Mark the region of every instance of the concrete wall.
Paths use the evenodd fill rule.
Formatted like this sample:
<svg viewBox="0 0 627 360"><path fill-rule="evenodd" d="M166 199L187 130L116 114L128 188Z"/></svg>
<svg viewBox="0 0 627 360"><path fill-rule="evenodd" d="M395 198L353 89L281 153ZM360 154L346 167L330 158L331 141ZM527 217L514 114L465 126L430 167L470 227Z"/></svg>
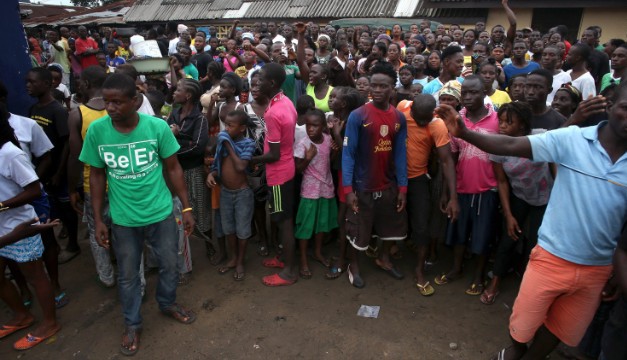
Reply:
<svg viewBox="0 0 627 360"><path fill-rule="evenodd" d="M577 37L580 38L583 31L586 28L593 25L597 25L602 27L602 36L600 40L601 44L613 38L627 39L627 7L622 8L592 8L584 9L581 24Z"/></svg>

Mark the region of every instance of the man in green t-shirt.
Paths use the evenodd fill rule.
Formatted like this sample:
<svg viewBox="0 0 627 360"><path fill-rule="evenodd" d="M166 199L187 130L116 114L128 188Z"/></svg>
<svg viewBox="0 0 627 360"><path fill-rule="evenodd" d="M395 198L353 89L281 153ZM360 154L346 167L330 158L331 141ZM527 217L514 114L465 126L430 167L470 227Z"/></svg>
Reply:
<svg viewBox="0 0 627 360"><path fill-rule="evenodd" d="M287 50L282 42L275 42L271 48L271 56L272 62L278 63L284 67L286 74L286 78L281 87L283 92L292 102L295 106L298 96L296 89L296 80L302 78L298 66L289 64L290 61L287 55Z"/></svg>
<svg viewBox="0 0 627 360"><path fill-rule="evenodd" d="M109 186L109 198L113 249L117 259L119 292L126 326L120 350L125 356L138 352L142 323L140 308L142 301L139 272L144 240L149 242L159 263L159 282L157 286L156 299L162 312L185 324L195 321L195 314L175 303L177 285L179 276L177 266L178 238L177 225L172 212L172 198L164 174L183 204L183 221L187 236L194 229L194 223L182 171L176 156L179 146L166 122L151 116L137 113L136 109L137 97L135 82L131 77L121 74L112 74L102 85L102 94L108 115L93 122L88 128L79 160L90 166L90 188L95 224L95 237L100 246L110 248L109 231L103 220L102 210L105 193L105 183Z"/></svg>

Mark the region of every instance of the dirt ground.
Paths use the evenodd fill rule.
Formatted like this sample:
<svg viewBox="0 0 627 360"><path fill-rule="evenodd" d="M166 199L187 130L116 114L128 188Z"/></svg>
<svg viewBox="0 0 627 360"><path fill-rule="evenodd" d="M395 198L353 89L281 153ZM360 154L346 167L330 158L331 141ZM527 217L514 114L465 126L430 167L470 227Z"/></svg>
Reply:
<svg viewBox="0 0 627 360"><path fill-rule="evenodd" d="M446 359L488 359L499 349L508 344L507 325L519 280L512 276L504 281L500 295L492 307L481 304L478 297L467 296L464 292L470 281L469 270L464 278L444 286L436 286L436 295L426 298L421 296L413 284L414 254L403 248L404 258L397 262L407 276L399 282L377 268L371 260L364 260L362 274L367 286L360 290L350 285L345 274L333 281L324 279L324 267L312 262L313 280L299 280L293 287L267 288L261 282L261 277L272 272L261 266L254 239L248 249L246 280L236 283L230 274L220 275L209 263L201 240L192 238L193 262L194 269L191 283L178 289L178 301L194 309L199 316L193 325L182 325L160 314L154 298L157 274L148 275L148 297L142 308L144 328L138 359ZM123 322L116 289L106 289L97 284L95 268L87 240L82 239L82 255L60 267L61 283L72 301L56 313L63 328L53 339L26 352L17 352L12 349L12 343L25 334L26 329L0 341L0 359L123 359L119 351ZM430 272L430 278L445 270L450 262L450 251L442 247L440 260ZM357 317L357 312L361 304L381 306L377 319ZM0 303L0 322L11 316L5 304ZM324 248L327 254L337 254L335 243ZM36 302L33 307L36 317L42 317ZM465 268L472 269L474 264L468 262ZM458 344L454 351L451 343Z"/></svg>

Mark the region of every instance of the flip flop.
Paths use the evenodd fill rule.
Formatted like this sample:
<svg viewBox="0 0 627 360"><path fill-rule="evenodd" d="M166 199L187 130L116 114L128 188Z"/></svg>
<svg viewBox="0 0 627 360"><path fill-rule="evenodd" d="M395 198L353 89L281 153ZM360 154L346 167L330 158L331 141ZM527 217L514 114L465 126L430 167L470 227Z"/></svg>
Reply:
<svg viewBox="0 0 627 360"><path fill-rule="evenodd" d="M223 266L219 268L217 270L220 275L222 275L226 274L232 270L235 269L235 266L231 267L227 266Z"/></svg>
<svg viewBox="0 0 627 360"><path fill-rule="evenodd" d="M64 291L62 293L56 296L55 295L54 301L55 299L55 305L56 309L59 309L65 306L69 303L69 298Z"/></svg>
<svg viewBox="0 0 627 360"><path fill-rule="evenodd" d="M478 296L482 294L484 290L484 285L482 284L476 284L474 283L464 292L468 295L473 296Z"/></svg>
<svg viewBox="0 0 627 360"><path fill-rule="evenodd" d="M346 265L342 267L338 267L337 265L332 265L329 269L325 274L325 278L329 280L337 279L338 278L342 275L345 270L346 272Z"/></svg>
<svg viewBox="0 0 627 360"><path fill-rule="evenodd" d="M243 281L245 278L245 272L237 272L236 270L233 276L233 277L235 281Z"/></svg>
<svg viewBox="0 0 627 360"><path fill-rule="evenodd" d="M403 273L399 270L393 265L392 264L389 268L384 266L379 259L376 259L375 262L376 264L379 268L387 273L394 278L398 280L402 280L404 277Z"/></svg>
<svg viewBox="0 0 627 360"><path fill-rule="evenodd" d="M304 279L311 279L313 275L311 271L308 269L303 269L299 271L299 276Z"/></svg>
<svg viewBox="0 0 627 360"><path fill-rule="evenodd" d="M133 329L127 328L123 335L123 342L120 346L120 351L123 355L128 356L132 356L137 353L139 349L140 341L141 329ZM124 341L125 336L130 342L130 347L125 346ZM135 345L134 349L130 348Z"/></svg>
<svg viewBox="0 0 627 360"><path fill-rule="evenodd" d="M4 338L22 329L28 328L30 326L35 322L31 321L30 323L23 325L4 325L0 326L0 339Z"/></svg>
<svg viewBox="0 0 627 360"><path fill-rule="evenodd" d="M283 269L285 265L278 257L274 257L270 259L264 259L261 264L265 267L270 268L276 268Z"/></svg>
<svg viewBox="0 0 627 360"><path fill-rule="evenodd" d="M456 279L452 278L451 278L446 275L447 274L443 274L439 276L437 276L434 280L435 284L440 285L445 285L454 280Z"/></svg>
<svg viewBox="0 0 627 360"><path fill-rule="evenodd" d="M435 293L435 289L431 286L429 282L428 281L423 285L416 283L416 287L417 287L421 295L426 296L430 296L434 294Z"/></svg>
<svg viewBox="0 0 627 360"><path fill-rule="evenodd" d="M365 287L365 283L361 277L360 275L355 275L351 272L350 267L350 265L348 265L347 270L349 282L355 287L359 289L363 288Z"/></svg>
<svg viewBox="0 0 627 360"><path fill-rule="evenodd" d="M15 342L13 346L15 350L27 350L39 344L45 340L55 335L60 329L59 327L49 334L43 337L39 337L33 336L30 332L24 337Z"/></svg>
<svg viewBox="0 0 627 360"><path fill-rule="evenodd" d="M169 307L161 311L163 314L172 318L184 324L189 324L193 323L196 319L196 314L192 311L185 308L180 305L175 303Z"/></svg>
<svg viewBox="0 0 627 360"><path fill-rule="evenodd" d="M484 290L480 297L480 301L484 304L486 305L490 305L494 304L496 297L501 293L498 291L494 292L496 293L490 294L486 291L488 290Z"/></svg>
<svg viewBox="0 0 627 360"><path fill-rule="evenodd" d="M297 279L291 280L284 279L280 277L278 273L277 274L269 275L262 278L262 281L264 285L271 287L287 286L292 285L297 281Z"/></svg>

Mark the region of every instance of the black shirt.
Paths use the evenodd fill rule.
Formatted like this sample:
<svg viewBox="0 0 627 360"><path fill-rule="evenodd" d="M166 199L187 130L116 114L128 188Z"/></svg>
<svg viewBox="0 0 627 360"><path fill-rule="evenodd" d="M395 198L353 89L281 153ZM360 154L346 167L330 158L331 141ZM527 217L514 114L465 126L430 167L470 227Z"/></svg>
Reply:
<svg viewBox="0 0 627 360"><path fill-rule="evenodd" d="M36 121L42 128L54 147L51 151L52 163L58 166L61 162L62 151L65 144L68 140L69 135L68 122L68 112L60 103L54 100L49 103L42 106L38 104L33 105L29 111L29 117ZM41 179L45 181L47 179Z"/></svg>
<svg viewBox="0 0 627 360"><path fill-rule="evenodd" d="M195 65L198 71L199 79L201 79L205 77L207 73L207 70L209 63L213 61L213 60L212 56L205 52L201 52L203 53L198 53L192 56L191 60L190 62Z"/></svg>
<svg viewBox="0 0 627 360"><path fill-rule="evenodd" d="M546 132L544 131L553 130L561 127L563 123L567 120L564 116L555 110L550 107L548 111L541 115L533 115L531 122L532 134Z"/></svg>
<svg viewBox="0 0 627 360"><path fill-rule="evenodd" d="M596 84L600 84L602 78L605 74L610 72L609 59L608 55L604 52L593 50L589 58L589 68L590 72L596 83Z"/></svg>

